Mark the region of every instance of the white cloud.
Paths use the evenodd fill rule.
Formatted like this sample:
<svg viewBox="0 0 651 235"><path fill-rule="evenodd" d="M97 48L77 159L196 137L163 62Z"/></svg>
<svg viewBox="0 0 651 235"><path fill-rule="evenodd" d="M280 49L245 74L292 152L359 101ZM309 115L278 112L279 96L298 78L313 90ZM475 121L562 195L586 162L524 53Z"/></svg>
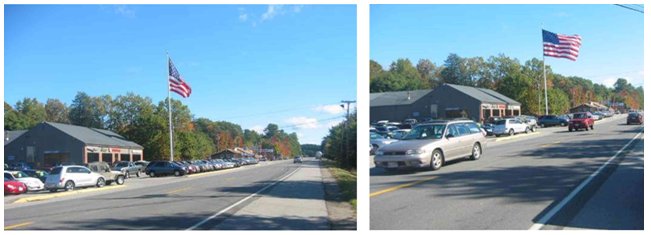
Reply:
<svg viewBox="0 0 651 235"><path fill-rule="evenodd" d="M300 117L292 117L285 121L288 123L297 127L295 128L308 129L312 129L319 128L318 121L316 118Z"/></svg>
<svg viewBox="0 0 651 235"><path fill-rule="evenodd" d="M243 22L246 22L248 19L248 14L246 13L244 8L238 8L239 14L239 20Z"/></svg>
<svg viewBox="0 0 651 235"><path fill-rule="evenodd" d="M601 80L601 84L607 87L612 88L613 88L614 85L618 78L612 77L607 77L609 78L605 78Z"/></svg>
<svg viewBox="0 0 651 235"><path fill-rule="evenodd" d="M114 13L129 18L135 18L135 11L125 5L114 6Z"/></svg>
<svg viewBox="0 0 651 235"><path fill-rule="evenodd" d="M280 15L284 14L283 9L283 5L269 5L266 12L262 14L261 19L261 21L264 21L273 19L275 16L280 14Z"/></svg>
<svg viewBox="0 0 651 235"><path fill-rule="evenodd" d="M340 114L345 112L344 108L337 104L333 105L322 105L314 108L315 111L328 113L329 114L334 114L332 115Z"/></svg>
<svg viewBox="0 0 651 235"><path fill-rule="evenodd" d="M259 135L260 134L264 133L265 126L260 125L256 125L248 129L256 131Z"/></svg>
<svg viewBox="0 0 651 235"><path fill-rule="evenodd" d="M293 7L294 12L297 13L301 12L301 11L303 7L303 5L297 5Z"/></svg>
<svg viewBox="0 0 651 235"><path fill-rule="evenodd" d="M327 127L330 128L331 128L341 123L342 121L340 120L338 121L331 121L327 123Z"/></svg>

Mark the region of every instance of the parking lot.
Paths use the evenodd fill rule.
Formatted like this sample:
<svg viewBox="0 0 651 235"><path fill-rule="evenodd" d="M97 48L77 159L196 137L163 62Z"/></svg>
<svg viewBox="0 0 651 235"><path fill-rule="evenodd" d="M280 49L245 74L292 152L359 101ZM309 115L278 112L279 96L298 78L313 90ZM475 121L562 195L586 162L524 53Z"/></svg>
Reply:
<svg viewBox="0 0 651 235"><path fill-rule="evenodd" d="M387 172L379 168L371 168L370 189L370 215L371 229L397 229L401 228L424 229L551 229L563 228L569 223L576 228L601 228L596 221L587 221L580 209L589 201L592 208L598 208L602 200L589 200L598 195L600 186L622 159L634 155L640 157L631 149L639 149L643 144L642 133L644 128L639 125L626 125L626 115L620 115L597 122L593 131L568 132L566 127L540 128L538 134L523 134L510 137L492 138L481 159L477 161L462 160L450 162L438 171L414 170ZM630 200L610 207L613 213L626 214L641 212L627 208L641 207ZM620 179L616 182L626 183L625 188L641 188L639 179ZM620 229L635 229L640 227L639 220L637 224L628 223L608 226ZM595 179L588 182L574 194L570 193L598 170L602 169ZM639 175L621 173L622 177L639 177ZM599 168L607 163L607 167ZM616 160L609 162L612 157Z"/></svg>

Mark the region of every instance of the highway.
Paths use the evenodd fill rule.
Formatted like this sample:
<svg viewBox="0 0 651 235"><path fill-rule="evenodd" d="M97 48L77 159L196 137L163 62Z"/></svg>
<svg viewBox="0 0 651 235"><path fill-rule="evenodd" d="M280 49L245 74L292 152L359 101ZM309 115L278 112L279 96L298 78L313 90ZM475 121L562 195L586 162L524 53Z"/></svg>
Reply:
<svg viewBox="0 0 651 235"><path fill-rule="evenodd" d="M9 201L5 196L5 229L28 230L204 230L227 229L317 229L330 230L322 183L319 162L312 159L306 159L303 164L293 164L291 160L285 161L263 162L257 165L208 173L178 177L136 178L127 180L123 187L108 186L103 188L108 190L82 189L90 192L76 194L34 202L16 202L21 196ZM263 205L271 205L288 208L280 212Z"/></svg>
<svg viewBox="0 0 651 235"><path fill-rule="evenodd" d="M522 135L503 141L491 141L479 161L466 160L450 162L438 171L419 170L415 171L387 172L378 168L370 168L370 226L372 230L384 230L405 229L413 230L428 229L446 230L529 229L640 229L643 225L643 181L641 172L643 155L643 127L639 125L625 126L626 115L619 115L596 123L594 131L568 132L566 127L555 127L545 128L536 135ZM605 226L601 222L609 220L608 212L593 216L585 211L614 203L618 204L608 205L609 213L625 218L637 218L617 224L610 218L611 223ZM605 189L622 190L625 195L640 198L627 200L613 200L618 194ZM637 159L636 167L618 168L618 164L624 159ZM609 179L609 175L616 175L618 179Z"/></svg>

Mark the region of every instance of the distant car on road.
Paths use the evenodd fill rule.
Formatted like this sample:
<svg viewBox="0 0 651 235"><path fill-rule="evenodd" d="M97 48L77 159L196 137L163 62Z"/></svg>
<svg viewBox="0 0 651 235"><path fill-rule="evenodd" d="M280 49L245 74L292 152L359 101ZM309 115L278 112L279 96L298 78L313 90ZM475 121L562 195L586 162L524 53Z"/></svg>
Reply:
<svg viewBox="0 0 651 235"><path fill-rule="evenodd" d="M552 115L542 115L538 120L539 126L541 127L560 126L564 126L568 125L569 121L569 120L560 116Z"/></svg>
<svg viewBox="0 0 651 235"><path fill-rule="evenodd" d="M507 135L511 136L517 133L528 133L529 131L529 126L521 121L520 119L512 118L506 118L508 119L504 119L496 121L494 126L493 129L493 133L498 137L502 136L503 135Z"/></svg>
<svg viewBox="0 0 651 235"><path fill-rule="evenodd" d="M146 168L145 170L146 174L152 177L160 176L165 175L169 175L182 176L186 174L187 174L187 169L184 167L174 163L170 161L152 161Z"/></svg>
<svg viewBox="0 0 651 235"><path fill-rule="evenodd" d="M643 114L638 112L631 112L633 113L629 113L627 117L627 125L634 124L643 124Z"/></svg>
<svg viewBox="0 0 651 235"><path fill-rule="evenodd" d="M302 163L302 158L300 156L296 156L298 157L295 157L293 163Z"/></svg>
<svg viewBox="0 0 651 235"><path fill-rule="evenodd" d="M46 179L45 188L51 192L55 192L59 189L63 189L67 191L73 190L78 187L103 187L106 182L105 178L101 175L91 171L91 170L83 166L74 165L72 166L60 166L54 167Z"/></svg>
<svg viewBox="0 0 651 235"><path fill-rule="evenodd" d="M16 195L21 194L27 192L27 186L23 183L15 180L11 178L7 178L7 176L5 176L4 181L4 194L6 195L10 194L11 195Z"/></svg>
<svg viewBox="0 0 651 235"><path fill-rule="evenodd" d="M572 114L572 120L571 118L570 123L568 126L568 131L572 132L573 131L581 129L585 129L587 131L591 129L594 130L594 121L593 115L589 112L581 112L577 113Z"/></svg>
<svg viewBox="0 0 651 235"><path fill-rule="evenodd" d="M469 158L475 160L480 158L487 143L484 134L476 123L467 120L465 121L435 121L425 124L418 125L407 135L400 141L381 147L377 150L374 160L376 166L390 170L404 168L428 168L432 170L437 170L441 167L448 161L459 158Z"/></svg>

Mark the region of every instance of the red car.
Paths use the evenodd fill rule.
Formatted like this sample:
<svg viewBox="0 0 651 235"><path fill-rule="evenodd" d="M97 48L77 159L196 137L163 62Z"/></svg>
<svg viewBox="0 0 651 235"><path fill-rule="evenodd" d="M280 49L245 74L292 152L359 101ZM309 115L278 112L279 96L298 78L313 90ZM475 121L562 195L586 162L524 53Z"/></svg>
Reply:
<svg viewBox="0 0 651 235"><path fill-rule="evenodd" d="M574 113L568 125L568 130L571 132L575 130L584 129L587 131L590 130L594 130L594 119L592 118L592 114L589 112L580 112L578 113Z"/></svg>
<svg viewBox="0 0 651 235"><path fill-rule="evenodd" d="M24 193L28 190L25 184L21 182L5 178L4 183L4 193L5 195L10 194L16 195Z"/></svg>

